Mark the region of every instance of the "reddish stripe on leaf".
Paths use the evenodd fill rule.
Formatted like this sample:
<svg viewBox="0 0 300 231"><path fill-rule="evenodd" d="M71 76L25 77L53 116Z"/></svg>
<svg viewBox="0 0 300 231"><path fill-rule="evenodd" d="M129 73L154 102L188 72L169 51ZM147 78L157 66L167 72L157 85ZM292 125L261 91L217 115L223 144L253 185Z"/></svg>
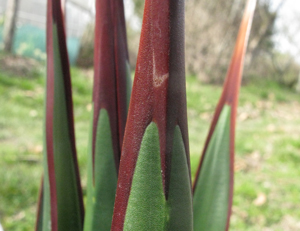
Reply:
<svg viewBox="0 0 300 231"><path fill-rule="evenodd" d="M73 114L72 95L68 55L66 45L66 38L64 26L64 23L60 0L48 0L47 5L47 91L46 114L46 136L49 178L50 187L51 209L51 223L53 231L57 230L57 202L55 174L53 142L53 122L54 114L53 116L54 102L54 77L55 75L53 37L53 25L56 25L59 45L59 55L61 59L61 63L64 80L65 96L67 108L67 113L70 142L71 144L75 173L76 174L77 190L80 198L82 198L82 191L80 186L80 182L77 158L75 145L74 122ZM80 200L80 208L82 220L83 220L84 214L83 202Z"/></svg>
<svg viewBox="0 0 300 231"><path fill-rule="evenodd" d="M62 5L59 0L53 2L57 3L54 5L57 19L54 17L54 21L58 20L57 21L58 38L59 46L60 56L62 63L62 68L64 79L65 96L67 109L67 113L69 133L70 140L72 151L75 173L76 175L77 189L79 196L79 198L83 198L82 190L80 180L80 176L78 166L77 153L76 149L74 121L73 110L72 91L71 78L69 66L69 61L66 42L65 22L63 12L61 8ZM80 205L81 215L83 221L84 213L83 201Z"/></svg>
<svg viewBox="0 0 300 231"><path fill-rule="evenodd" d="M197 171L196 176L193 187L193 190L195 190L199 175L200 171L204 158L204 154L205 154L219 118L221 112L225 104L229 105L232 109L230 120L230 185L229 202L227 224L227 231L229 227L229 222L231 211L233 193L234 167L234 154L235 132L236 115L239 92L241 81L242 76L244 59L246 51L248 41L253 18L255 8L256 4L256 0L248 0L240 27L235 47L231 61L224 84L223 91L218 104L216 108L209 132L202 154L199 167Z"/></svg>
<svg viewBox="0 0 300 231"><path fill-rule="evenodd" d="M50 194L51 216L51 223L53 231L57 231L57 205L55 175L54 168L55 168L54 164L53 141L53 119L54 97L54 71L53 36L53 2L50 0L48 0L47 9L47 91L46 96L47 100L46 105L46 140L47 156L48 170L50 189Z"/></svg>
<svg viewBox="0 0 300 231"><path fill-rule="evenodd" d="M112 4L112 10L114 18L114 32L115 54L115 62L117 98L118 122L118 132L119 144L120 150L123 143L123 139L125 128L127 116L127 90L126 63L129 59L128 57L127 42L124 11L123 1L115 0Z"/></svg>
<svg viewBox="0 0 300 231"><path fill-rule="evenodd" d="M235 76L229 79L228 80L228 86L226 95L226 103L232 106L233 109L231 114L230 131L230 153L231 157L230 166L230 177L231 181L230 182L229 205L228 210L227 225L226 230L230 229L229 228L231 211L233 196L234 172L235 135L236 115L237 111L239 91L242 77L244 60L248 42L254 14L256 4L256 0L248 0L240 27L240 28L236 44L233 56L228 72L227 76Z"/></svg>
<svg viewBox="0 0 300 231"><path fill-rule="evenodd" d="M112 230L122 230L135 167L138 156L141 143L145 130L152 121L156 123L159 131L162 177L165 194L167 198L170 170L172 145L174 128L178 124L182 132L188 161L189 159L187 128L184 62L184 2L180 0L178 1L169 1L146 0L143 21L137 64L125 133L122 151L121 165L120 166Z"/></svg>
<svg viewBox="0 0 300 231"><path fill-rule="evenodd" d="M115 0L113 1L107 0L96 1L96 13L95 36L95 40L94 63L95 63L93 99L94 105L93 140L93 159L94 161L96 132L99 115L101 108L105 108L108 112L110 120L111 130L115 159L116 171L118 171L120 158L120 152L123 141L123 137L125 128L127 114L126 95L126 62L128 59L128 55L125 24L123 1Z"/></svg>
<svg viewBox="0 0 300 231"><path fill-rule="evenodd" d="M116 134L117 128L116 101L115 76L114 53L112 52L114 49L113 29L111 10L111 5L110 1L96 1L95 35L94 66L94 85L93 96L94 108L93 131L93 159L94 161L95 147L95 143L97 126L100 110L101 108L105 108L108 112L110 117L112 130L113 141L115 141L118 135ZM116 148L115 142L113 142L114 149ZM116 154L119 150L114 150Z"/></svg>
<svg viewBox="0 0 300 231"><path fill-rule="evenodd" d="M39 191L39 195L37 207L37 217L35 227L35 231L39 231L39 225L42 221L43 223L43 207L44 191L44 176L42 176L41 182L41 186Z"/></svg>

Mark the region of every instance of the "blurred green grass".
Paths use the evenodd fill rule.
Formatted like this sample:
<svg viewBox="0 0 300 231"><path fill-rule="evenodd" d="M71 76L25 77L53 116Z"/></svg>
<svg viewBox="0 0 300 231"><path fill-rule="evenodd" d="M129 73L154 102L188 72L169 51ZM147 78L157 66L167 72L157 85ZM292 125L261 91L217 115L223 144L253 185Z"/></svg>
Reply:
<svg viewBox="0 0 300 231"><path fill-rule="evenodd" d="M237 123L236 140L235 183L233 210L230 230L300 230L300 206L299 202L300 174L300 141L299 137L300 127L300 96L290 89L286 89L271 81L258 79L241 89ZM6 230L33 230L35 221L36 205L42 172L43 126L45 75L43 71L31 78L15 76L0 71L0 176L0 220ZM203 146L215 107L221 92L222 86L202 85L197 78L190 76L187 79L187 97L189 132L192 175L195 174ZM91 108L92 84L92 77L90 73L72 67L72 78L76 136L78 155L83 186L85 189L86 181L86 162Z"/></svg>

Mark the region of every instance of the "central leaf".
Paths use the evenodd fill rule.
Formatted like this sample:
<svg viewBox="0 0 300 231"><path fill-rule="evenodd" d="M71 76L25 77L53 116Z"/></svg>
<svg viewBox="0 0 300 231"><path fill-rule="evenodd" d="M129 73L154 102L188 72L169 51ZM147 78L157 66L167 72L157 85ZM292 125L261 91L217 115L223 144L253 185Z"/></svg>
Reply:
<svg viewBox="0 0 300 231"><path fill-rule="evenodd" d="M161 170L161 160L160 155L159 134L156 124L152 122L146 129L142 142L134 173L128 205L125 219L124 230L132 231L149 230L165 230L165 225L166 203L163 188Z"/></svg>

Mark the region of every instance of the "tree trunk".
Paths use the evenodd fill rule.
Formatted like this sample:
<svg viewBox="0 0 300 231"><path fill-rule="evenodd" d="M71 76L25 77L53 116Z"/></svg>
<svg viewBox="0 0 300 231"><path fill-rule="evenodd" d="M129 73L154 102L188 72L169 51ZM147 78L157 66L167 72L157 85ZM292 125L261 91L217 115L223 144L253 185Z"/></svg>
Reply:
<svg viewBox="0 0 300 231"><path fill-rule="evenodd" d="M77 66L85 68L89 68L89 67L93 66L94 48L94 23L91 23L86 26L86 27L80 42L80 47L76 63Z"/></svg>
<svg viewBox="0 0 300 231"><path fill-rule="evenodd" d="M4 37L4 50L10 53L12 52L13 41L16 24L17 17L17 13L19 2L19 0L7 0L7 4L6 9L4 27L4 33L3 31Z"/></svg>
<svg viewBox="0 0 300 231"><path fill-rule="evenodd" d="M298 79L296 87L296 90L299 94L300 92L300 73L299 71Z"/></svg>

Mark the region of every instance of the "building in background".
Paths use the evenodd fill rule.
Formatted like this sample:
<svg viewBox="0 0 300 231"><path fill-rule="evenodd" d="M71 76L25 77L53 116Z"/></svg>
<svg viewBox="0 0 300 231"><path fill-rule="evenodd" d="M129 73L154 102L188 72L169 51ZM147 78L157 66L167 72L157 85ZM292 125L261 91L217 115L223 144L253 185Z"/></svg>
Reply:
<svg viewBox="0 0 300 231"><path fill-rule="evenodd" d="M31 57L42 60L46 58L45 52L46 36L46 0L20 0L17 15L16 29L13 47L13 53ZM66 15L68 44L70 59L71 63L75 63L80 43L80 39L84 31L87 24L94 19L94 0L66 0ZM3 40L3 23L5 19L5 15L6 5L8 0L0 0L0 44Z"/></svg>

